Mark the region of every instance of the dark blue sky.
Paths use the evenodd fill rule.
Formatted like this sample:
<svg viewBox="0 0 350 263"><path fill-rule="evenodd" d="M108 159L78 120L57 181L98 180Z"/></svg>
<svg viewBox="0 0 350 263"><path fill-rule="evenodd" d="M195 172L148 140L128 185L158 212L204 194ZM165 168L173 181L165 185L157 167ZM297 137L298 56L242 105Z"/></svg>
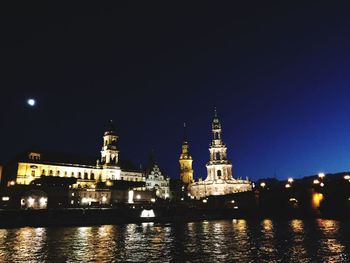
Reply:
<svg viewBox="0 0 350 263"><path fill-rule="evenodd" d="M120 136L121 159L131 159L137 165L147 162L151 149L155 150L160 165L167 174L174 178L179 176L178 162L183 132L183 121L187 122L190 147L193 157L196 178L206 176L205 164L208 159L208 146L211 139L211 122L215 104L223 127L223 138L228 147L228 156L233 163L234 175L254 179L276 176L281 179L309 175L320 171L333 172L350 170L350 18L347 6L336 3L318 1L305 3L283 3L271 5L263 1L227 5L203 3L199 4L173 5L166 3L160 5L119 3L108 5L103 3L35 6L4 6L0 9L2 29L0 46L1 58L1 112L0 162L5 163L18 153L28 149L32 144L50 151L81 153L98 156L102 141L101 137L109 119L114 119ZM37 108L30 108L24 103L29 96L38 99Z"/></svg>

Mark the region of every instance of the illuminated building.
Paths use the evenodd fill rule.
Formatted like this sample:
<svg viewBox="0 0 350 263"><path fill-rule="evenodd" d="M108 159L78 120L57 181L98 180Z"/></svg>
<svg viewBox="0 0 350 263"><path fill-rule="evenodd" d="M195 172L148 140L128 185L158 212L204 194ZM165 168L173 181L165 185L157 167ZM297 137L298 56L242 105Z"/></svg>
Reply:
<svg viewBox="0 0 350 263"><path fill-rule="evenodd" d="M207 171L207 178L204 180L200 180L196 182L191 183L188 188L191 195L198 199L208 196L229 194L238 192L251 191L253 186L249 180L235 179L232 176L232 166L231 162L227 159L227 155L226 153L227 149L226 145L222 142L221 134L222 130L220 122L215 109L214 119L213 117L212 125L213 139L210 145L209 150L210 154L210 158L206 165Z"/></svg>
<svg viewBox="0 0 350 263"><path fill-rule="evenodd" d="M117 141L118 137L111 120L109 126L103 136L103 145L101 151L101 159L96 161L95 159L87 158L79 156L67 155L60 155L48 153L35 152L31 152L23 158L16 162L16 176L15 180L16 184L20 184L29 185L32 181L46 176L76 178L77 182L73 187L80 188L91 188L99 182L105 182L111 180L117 180L136 181L145 182L145 176L141 171L121 170L119 163L119 152L117 146ZM9 180L8 184L13 181Z"/></svg>
<svg viewBox="0 0 350 263"><path fill-rule="evenodd" d="M155 190L157 197L161 198L166 199L170 197L170 178L164 175L161 171L158 165L155 160L152 160L150 169L146 176L146 189L149 190Z"/></svg>
<svg viewBox="0 0 350 263"><path fill-rule="evenodd" d="M184 136L182 144L182 149L181 154L179 159L180 167L180 179L183 183L187 185L193 182L193 176L192 161L193 163L192 157L189 152L189 147L187 138L186 133L186 126L184 123Z"/></svg>
<svg viewBox="0 0 350 263"><path fill-rule="evenodd" d="M48 200L47 195L45 192L37 190L30 190L32 191L28 191L21 199L21 209L46 209Z"/></svg>
<svg viewBox="0 0 350 263"><path fill-rule="evenodd" d="M89 206L94 205L98 206L109 205L111 202L111 191L107 189L71 189L69 192L70 205L75 206Z"/></svg>

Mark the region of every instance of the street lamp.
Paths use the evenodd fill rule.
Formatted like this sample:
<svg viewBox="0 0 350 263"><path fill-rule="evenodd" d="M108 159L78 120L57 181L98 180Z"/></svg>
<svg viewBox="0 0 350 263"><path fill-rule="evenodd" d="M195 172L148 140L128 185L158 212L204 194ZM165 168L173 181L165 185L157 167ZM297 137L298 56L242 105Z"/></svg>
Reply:
<svg viewBox="0 0 350 263"><path fill-rule="evenodd" d="M325 173L320 173L319 172L318 177L322 179L323 178L325 177Z"/></svg>

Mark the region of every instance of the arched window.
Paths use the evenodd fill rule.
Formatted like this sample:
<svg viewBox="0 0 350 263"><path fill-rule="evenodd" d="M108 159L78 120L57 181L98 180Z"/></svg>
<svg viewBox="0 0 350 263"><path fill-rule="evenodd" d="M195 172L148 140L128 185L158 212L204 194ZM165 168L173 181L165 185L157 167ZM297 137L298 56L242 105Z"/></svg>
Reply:
<svg viewBox="0 0 350 263"><path fill-rule="evenodd" d="M78 172L78 178L81 179L81 172Z"/></svg>
<svg viewBox="0 0 350 263"><path fill-rule="evenodd" d="M218 151L216 154L216 160L220 160L220 153Z"/></svg>
<svg viewBox="0 0 350 263"><path fill-rule="evenodd" d="M88 180L88 173L86 171L84 174L84 179L87 180Z"/></svg>
<svg viewBox="0 0 350 263"><path fill-rule="evenodd" d="M95 180L95 178L94 173L91 173L90 178L91 180Z"/></svg>
<svg viewBox="0 0 350 263"><path fill-rule="evenodd" d="M217 170L217 176L220 177L221 177L222 173L221 170Z"/></svg>

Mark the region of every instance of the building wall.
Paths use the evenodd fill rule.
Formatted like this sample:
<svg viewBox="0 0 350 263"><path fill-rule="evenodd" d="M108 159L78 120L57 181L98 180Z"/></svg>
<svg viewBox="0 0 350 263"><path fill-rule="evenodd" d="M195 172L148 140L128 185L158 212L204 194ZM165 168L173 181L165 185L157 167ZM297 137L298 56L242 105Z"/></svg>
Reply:
<svg viewBox="0 0 350 263"><path fill-rule="evenodd" d="M209 183L205 181L199 181L190 185L188 190L189 190L191 196L193 196L197 199L199 199L207 196L218 195L223 195L241 192L250 191L252 190L252 186L250 182L245 180L228 180L230 181L217 180L217 181Z"/></svg>
<svg viewBox="0 0 350 263"><path fill-rule="evenodd" d="M69 192L69 202L71 206L92 206L96 205L98 206L111 204L111 191L107 189L71 189Z"/></svg>
<svg viewBox="0 0 350 263"><path fill-rule="evenodd" d="M46 164L38 163L23 162L19 162L18 166L16 184L23 184L27 185L31 183L34 179L38 179L42 176L49 176L70 177L78 179L77 186L90 186L98 181L106 181L107 179L101 168L85 166L69 165Z"/></svg>
<svg viewBox="0 0 350 263"><path fill-rule="evenodd" d="M136 181L145 182L146 179L143 173L142 172L134 171L121 171L120 178L121 180L130 181Z"/></svg>
<svg viewBox="0 0 350 263"><path fill-rule="evenodd" d="M156 194L159 198L166 199L170 197L170 178L162 174L157 164L154 164L153 168L147 176L146 179L146 189L151 190L155 190Z"/></svg>

